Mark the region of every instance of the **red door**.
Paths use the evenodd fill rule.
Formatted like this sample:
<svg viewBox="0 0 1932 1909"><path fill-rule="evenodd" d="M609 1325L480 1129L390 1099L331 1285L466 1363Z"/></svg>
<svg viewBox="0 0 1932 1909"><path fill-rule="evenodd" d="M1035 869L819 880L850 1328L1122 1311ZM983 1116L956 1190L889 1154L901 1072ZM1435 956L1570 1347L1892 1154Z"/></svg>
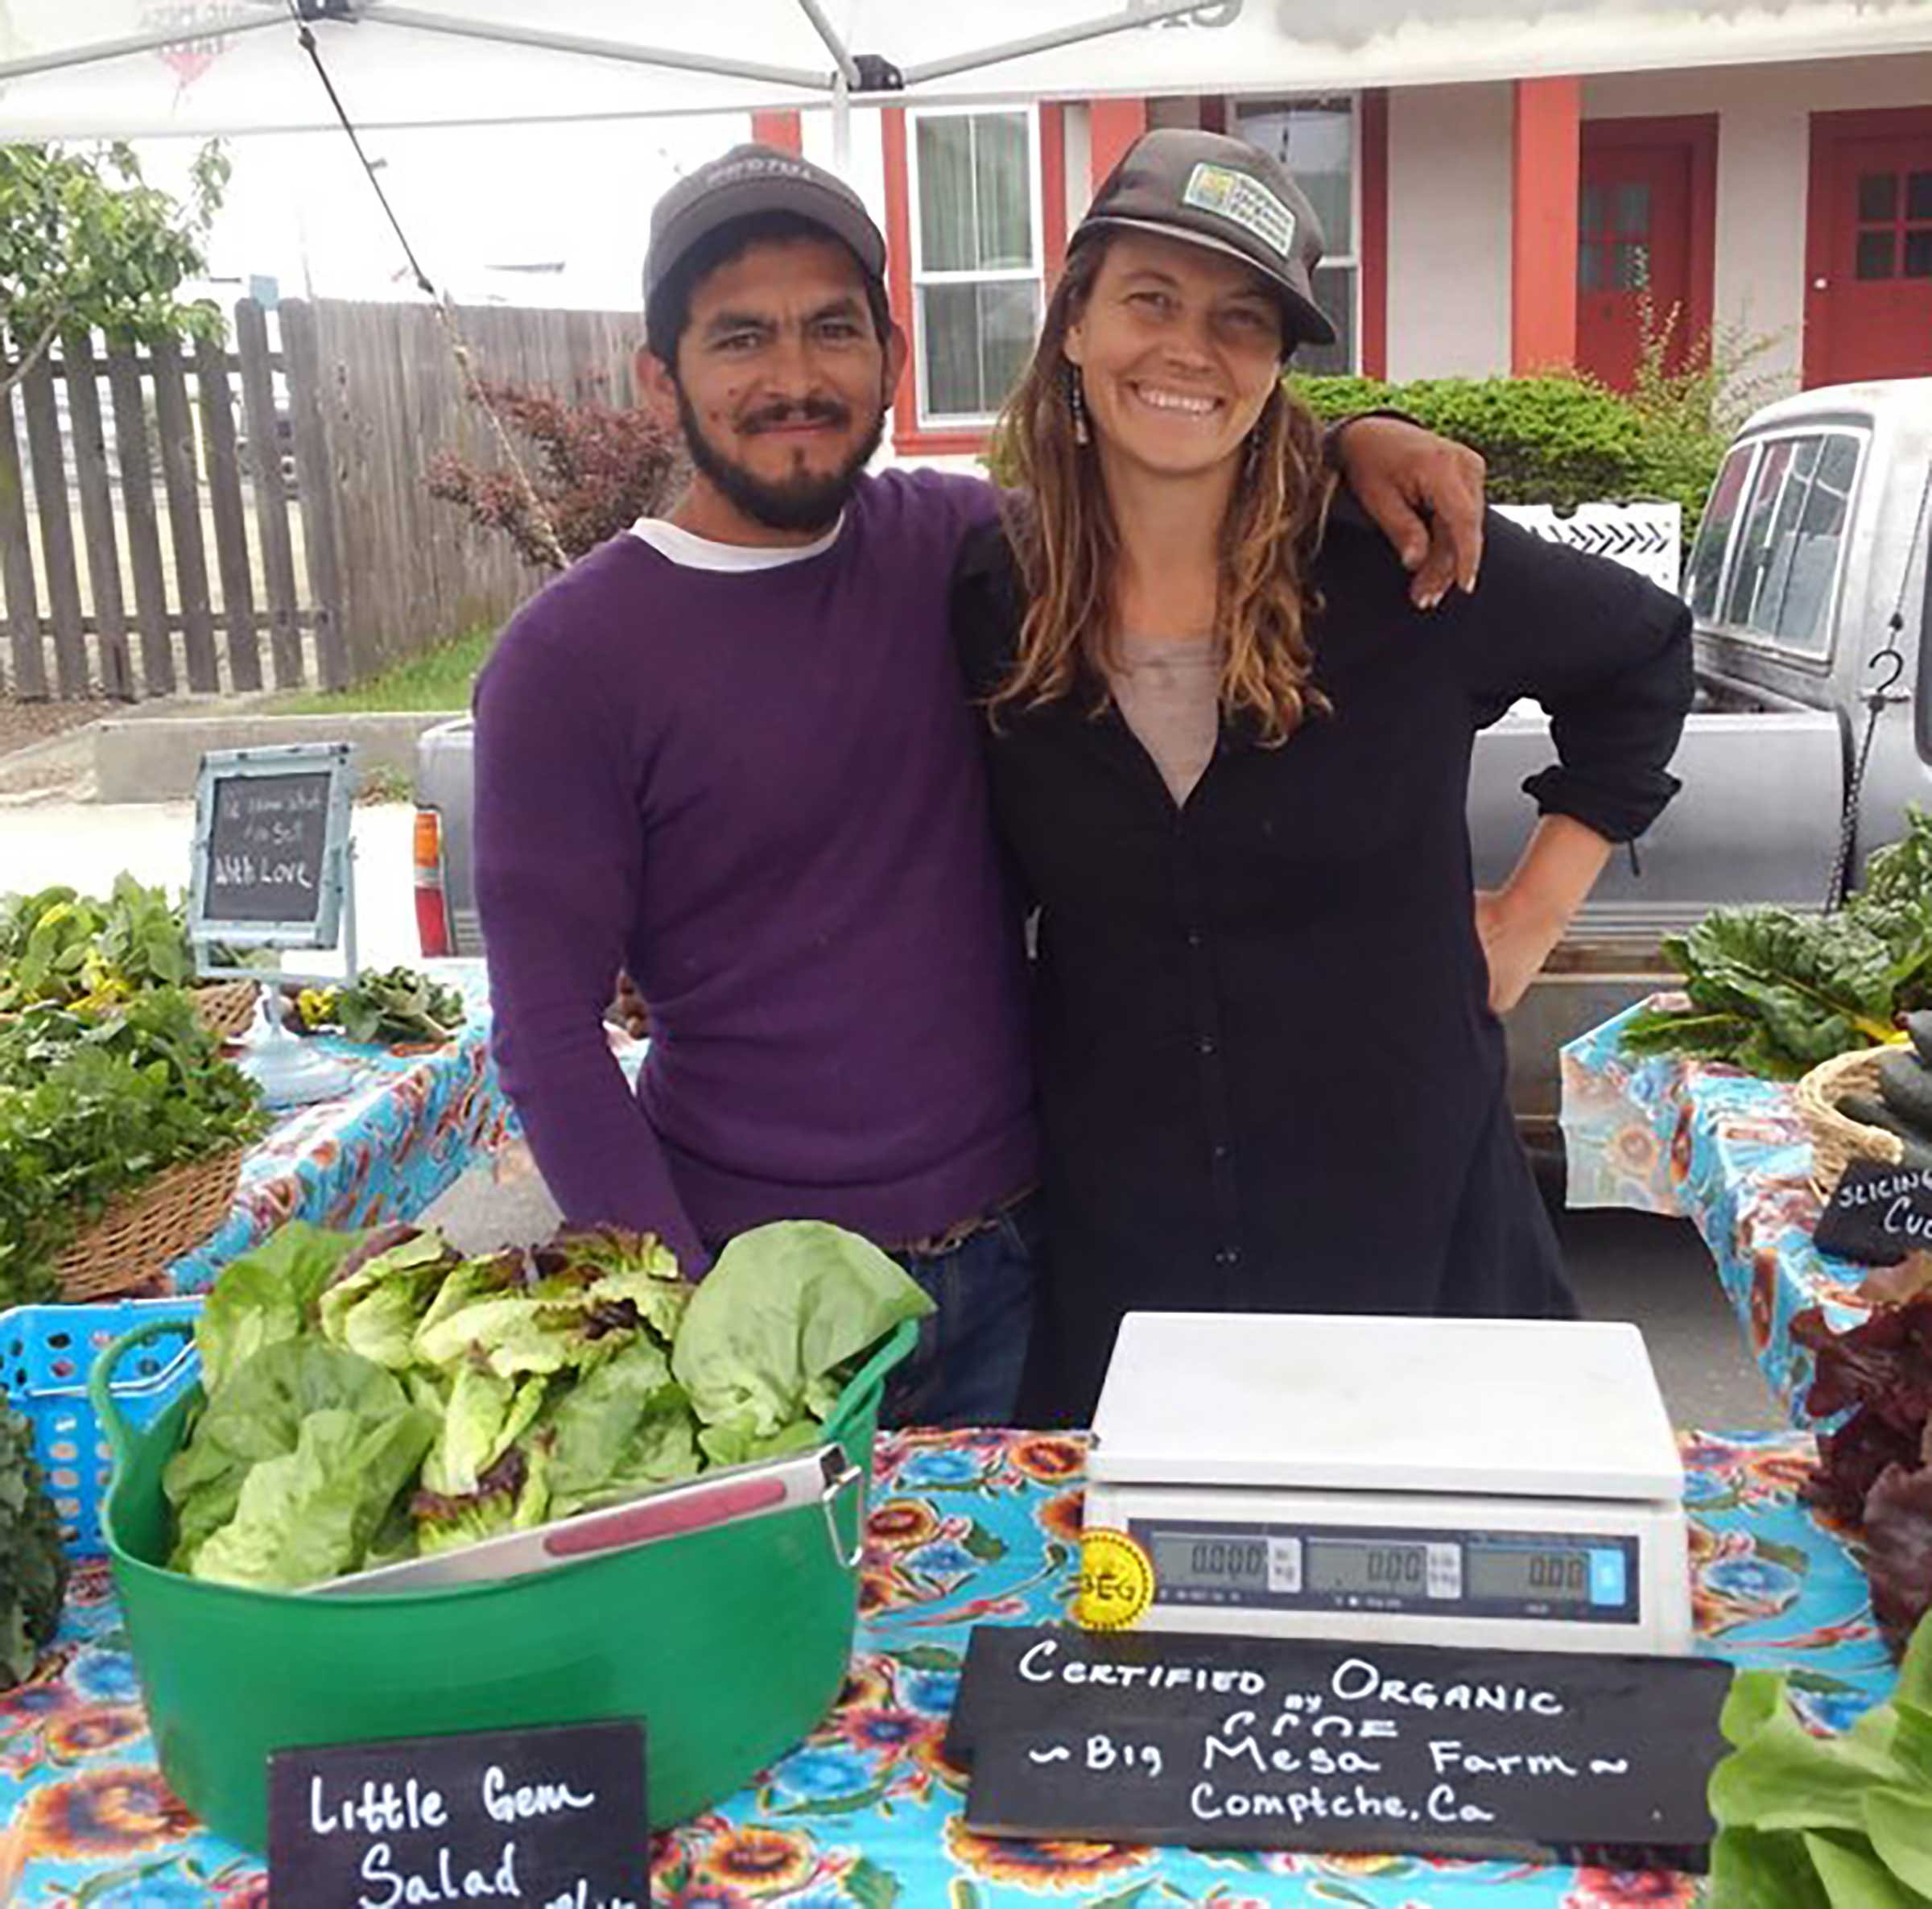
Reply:
<svg viewBox="0 0 1932 1909"><path fill-rule="evenodd" d="M1669 368L1682 370L1702 348L1709 326L1711 244L1705 177L1714 177L1715 130L1703 122L1634 121L1587 122L1583 128L1579 208L1577 357L1579 368L1618 390L1633 387L1647 321L1655 333L1667 335Z"/></svg>
<svg viewBox="0 0 1932 1909"><path fill-rule="evenodd" d="M1808 384L1921 375L1932 371L1932 113L1914 112L1815 116L1805 362Z"/></svg>

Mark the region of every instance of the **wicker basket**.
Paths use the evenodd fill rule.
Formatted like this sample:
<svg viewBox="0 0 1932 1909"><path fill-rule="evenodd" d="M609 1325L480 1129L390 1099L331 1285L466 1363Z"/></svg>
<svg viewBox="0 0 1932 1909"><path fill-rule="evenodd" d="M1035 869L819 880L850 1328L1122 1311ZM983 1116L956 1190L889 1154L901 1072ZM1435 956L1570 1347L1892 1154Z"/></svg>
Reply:
<svg viewBox="0 0 1932 1909"><path fill-rule="evenodd" d="M1876 1094L1880 1062L1893 1047L1874 1047L1842 1054L1818 1065L1796 1083L1795 1096L1813 1143L1812 1185L1822 1200L1827 1200L1852 1160L1861 1159L1896 1167L1903 1159L1903 1143L1897 1134L1855 1122L1837 1110L1836 1101L1847 1093Z"/></svg>
<svg viewBox="0 0 1932 1909"><path fill-rule="evenodd" d="M213 1158L167 1169L140 1188L111 1202L101 1219L85 1229L61 1255L54 1268L62 1293L68 1300L85 1301L136 1292L156 1286L170 1262L200 1245L228 1216L238 1184L245 1149L237 1148Z"/></svg>
<svg viewBox="0 0 1932 1909"><path fill-rule="evenodd" d="M225 1041L239 1040L247 1034L254 1018L258 985L254 980L244 978L196 985L191 993L197 1017L209 1031Z"/></svg>
<svg viewBox="0 0 1932 1909"><path fill-rule="evenodd" d="M195 985L188 990L197 1018L208 1031L225 1042L240 1040L246 1035L254 1021L258 983L245 978ZM18 1019L18 1011L0 1011L0 1026Z"/></svg>

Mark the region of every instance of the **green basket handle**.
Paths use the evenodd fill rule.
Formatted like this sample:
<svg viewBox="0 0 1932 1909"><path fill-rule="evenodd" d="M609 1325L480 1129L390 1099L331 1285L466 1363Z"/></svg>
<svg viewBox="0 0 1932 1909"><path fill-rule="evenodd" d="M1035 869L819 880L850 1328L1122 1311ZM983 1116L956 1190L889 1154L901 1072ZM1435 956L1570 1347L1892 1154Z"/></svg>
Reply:
<svg viewBox="0 0 1932 1909"><path fill-rule="evenodd" d="M125 1467L130 1457L134 1430L124 1416L111 1389L115 1369L130 1352L165 1334L178 1334L185 1328L192 1333L194 1314L186 1312L173 1317L150 1319L120 1337L101 1351L91 1368L86 1389L97 1422L106 1436L116 1476Z"/></svg>
<svg viewBox="0 0 1932 1909"><path fill-rule="evenodd" d="M879 1345L868 1361L847 1383L823 1430L828 1438L840 1439L850 1428L867 1394L875 1389L882 1393L886 1376L915 1349L921 1320L916 1318L901 1321Z"/></svg>

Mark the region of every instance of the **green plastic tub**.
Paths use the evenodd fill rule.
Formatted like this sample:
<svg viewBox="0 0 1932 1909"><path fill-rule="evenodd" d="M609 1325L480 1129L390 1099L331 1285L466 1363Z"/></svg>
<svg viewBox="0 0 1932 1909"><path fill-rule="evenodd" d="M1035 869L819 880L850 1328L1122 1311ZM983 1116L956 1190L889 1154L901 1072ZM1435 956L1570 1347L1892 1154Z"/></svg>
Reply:
<svg viewBox="0 0 1932 1909"><path fill-rule="evenodd" d="M177 1795L220 1836L253 1852L266 1848L268 1756L284 1747L634 1717L646 1723L650 1827L678 1823L732 1792L814 1728L837 1698L855 1627L865 1490L886 1374L913 1349L918 1325L903 1323L848 1386L827 1428L856 1473L832 1499L497 1583L407 1595L315 1597L212 1585L166 1570L171 1522L161 1481L200 1388L192 1386L142 1431L124 1419L109 1390L117 1366L167 1324L142 1326L108 1347L93 1368L89 1395L115 1457L103 1533L163 1775Z"/></svg>

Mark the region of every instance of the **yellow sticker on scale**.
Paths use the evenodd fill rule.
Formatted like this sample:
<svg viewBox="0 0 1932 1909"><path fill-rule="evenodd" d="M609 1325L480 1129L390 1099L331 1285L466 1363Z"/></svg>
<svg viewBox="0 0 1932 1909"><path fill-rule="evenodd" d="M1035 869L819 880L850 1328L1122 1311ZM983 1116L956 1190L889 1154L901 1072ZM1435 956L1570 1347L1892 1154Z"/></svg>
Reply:
<svg viewBox="0 0 1932 1909"><path fill-rule="evenodd" d="M1075 1618L1084 1627L1103 1631L1130 1627L1144 1614L1154 1600L1154 1577L1151 1561L1144 1548L1126 1531L1097 1527L1084 1531L1079 1593L1075 1602Z"/></svg>

